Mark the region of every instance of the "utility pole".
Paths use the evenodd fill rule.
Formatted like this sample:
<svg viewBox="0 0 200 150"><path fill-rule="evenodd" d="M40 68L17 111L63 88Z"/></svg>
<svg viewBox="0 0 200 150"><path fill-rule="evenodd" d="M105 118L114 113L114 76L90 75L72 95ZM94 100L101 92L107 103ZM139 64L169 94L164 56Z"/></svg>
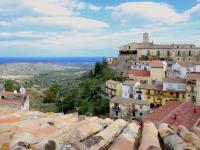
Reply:
<svg viewBox="0 0 200 150"><path fill-rule="evenodd" d="M63 97L61 97L61 102L62 112L63 114Z"/></svg>

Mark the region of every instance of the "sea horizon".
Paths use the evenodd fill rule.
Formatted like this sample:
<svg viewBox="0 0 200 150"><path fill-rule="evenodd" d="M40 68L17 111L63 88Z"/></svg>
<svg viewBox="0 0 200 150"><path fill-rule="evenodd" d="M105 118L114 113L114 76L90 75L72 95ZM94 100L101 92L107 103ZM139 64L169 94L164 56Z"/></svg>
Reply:
<svg viewBox="0 0 200 150"><path fill-rule="evenodd" d="M109 58L107 57L0 57L0 64L15 63L91 63L100 62L105 58Z"/></svg>

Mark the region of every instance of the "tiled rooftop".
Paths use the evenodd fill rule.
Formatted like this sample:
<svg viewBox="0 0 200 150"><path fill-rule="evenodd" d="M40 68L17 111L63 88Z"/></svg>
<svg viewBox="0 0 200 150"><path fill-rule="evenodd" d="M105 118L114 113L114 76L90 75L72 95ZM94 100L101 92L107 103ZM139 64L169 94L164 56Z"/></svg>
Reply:
<svg viewBox="0 0 200 150"><path fill-rule="evenodd" d="M183 126L178 126L173 128L167 124L163 123L157 126L151 122L145 122L141 125L134 121L132 122L127 122L121 119L114 120L107 118L108 119L103 119L95 117L91 117L79 116L75 114L66 114L66 115L50 113L43 113L35 111L20 111L16 112L12 111L0 110L0 144L2 149L21 150L56 150L97 150L101 149L118 150L131 150L135 149L142 150L147 150L176 149L180 150L188 148L190 150L196 150L200 148L200 137L199 139L200 128L196 127L194 131L191 132ZM190 138L186 137L190 134Z"/></svg>
<svg viewBox="0 0 200 150"><path fill-rule="evenodd" d="M129 69L128 72L129 74L133 74L135 76L141 76L146 77L150 77L150 71L141 70L135 69Z"/></svg>
<svg viewBox="0 0 200 150"><path fill-rule="evenodd" d="M188 128L191 129L197 122L200 118L200 106L198 106L190 102L184 101L171 101L173 102L169 102L163 106L155 110L151 114L147 115L144 119L146 121L151 121L158 124L163 123L167 123L171 125L183 125Z"/></svg>
<svg viewBox="0 0 200 150"><path fill-rule="evenodd" d="M186 80L184 79L171 77L167 77L169 78L164 78L163 82L172 83L186 83Z"/></svg>

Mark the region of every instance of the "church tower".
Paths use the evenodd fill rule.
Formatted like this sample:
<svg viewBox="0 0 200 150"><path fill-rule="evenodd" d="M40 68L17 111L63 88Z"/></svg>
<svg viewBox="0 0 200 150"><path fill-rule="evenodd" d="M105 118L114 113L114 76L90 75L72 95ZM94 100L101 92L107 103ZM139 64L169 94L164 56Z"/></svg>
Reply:
<svg viewBox="0 0 200 150"><path fill-rule="evenodd" d="M143 43L149 43L149 35L146 31L144 34L143 32Z"/></svg>

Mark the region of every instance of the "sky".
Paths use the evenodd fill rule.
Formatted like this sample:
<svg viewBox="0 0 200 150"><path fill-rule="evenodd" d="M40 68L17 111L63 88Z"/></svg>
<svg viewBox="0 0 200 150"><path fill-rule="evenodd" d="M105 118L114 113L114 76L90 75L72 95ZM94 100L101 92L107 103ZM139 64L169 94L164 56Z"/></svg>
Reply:
<svg viewBox="0 0 200 150"><path fill-rule="evenodd" d="M178 43L193 43L200 47L200 0L145 0L141 1L127 0L0 0L0 57L84 57L101 56L105 57L118 55L118 47L124 44L132 42L142 42L142 33L147 32L150 34L150 42L167 44Z"/></svg>

